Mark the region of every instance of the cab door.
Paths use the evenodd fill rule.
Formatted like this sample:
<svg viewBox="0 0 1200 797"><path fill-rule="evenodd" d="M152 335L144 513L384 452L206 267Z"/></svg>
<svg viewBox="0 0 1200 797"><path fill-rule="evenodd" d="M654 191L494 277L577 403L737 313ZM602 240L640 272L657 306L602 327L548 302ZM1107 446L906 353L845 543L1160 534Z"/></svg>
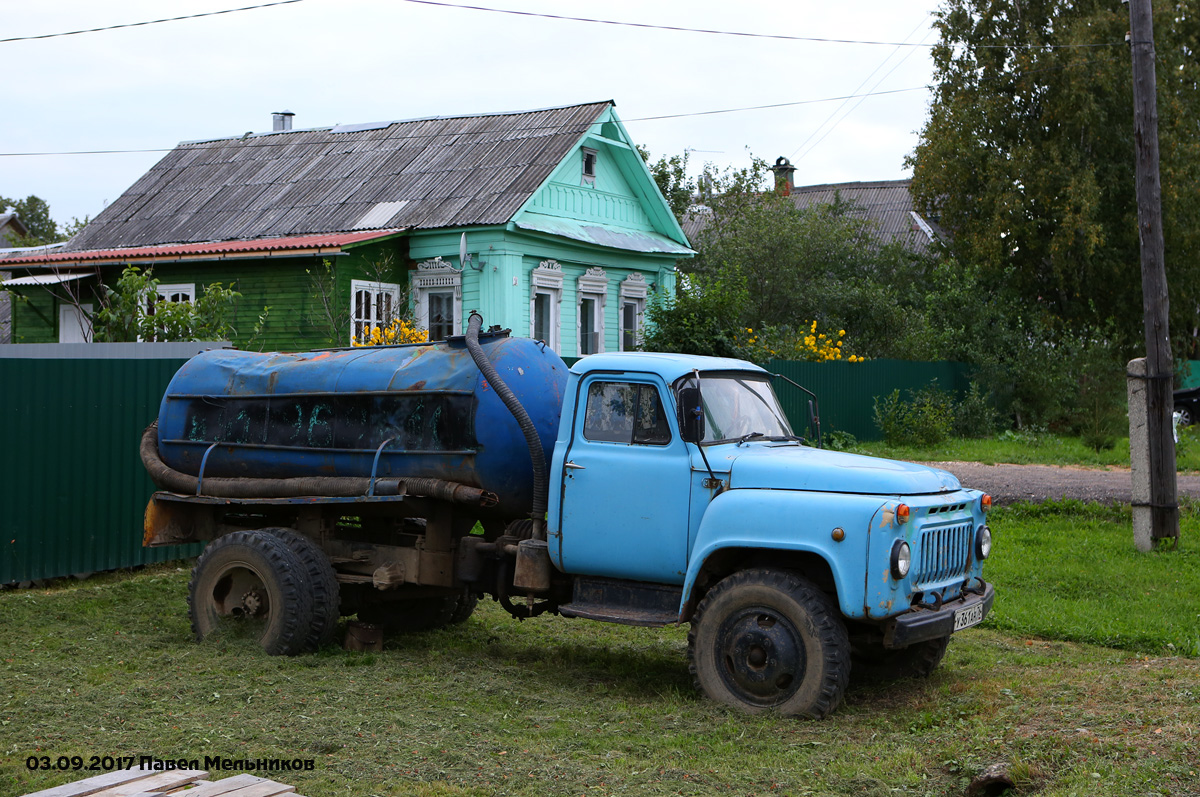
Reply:
<svg viewBox="0 0 1200 797"><path fill-rule="evenodd" d="M686 448L676 430L667 387L649 375L599 373L587 376L579 382L569 446L562 461L556 458L558 487L561 491L557 564L564 572L672 584L683 584L687 566L689 502L691 469Z"/></svg>

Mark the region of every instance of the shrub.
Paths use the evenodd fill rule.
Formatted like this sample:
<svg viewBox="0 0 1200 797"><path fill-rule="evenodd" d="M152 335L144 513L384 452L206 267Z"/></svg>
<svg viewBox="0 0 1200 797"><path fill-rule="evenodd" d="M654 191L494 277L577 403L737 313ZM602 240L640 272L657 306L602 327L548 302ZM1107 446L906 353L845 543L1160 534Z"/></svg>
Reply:
<svg viewBox="0 0 1200 797"><path fill-rule="evenodd" d="M955 436L967 438L985 438L994 434L997 426L998 416L988 397L977 382L972 382L967 393L955 407L953 429Z"/></svg>
<svg viewBox="0 0 1200 797"><path fill-rule="evenodd" d="M857 438L852 434L848 432L839 430L831 430L823 433L822 438L823 445L825 449L835 451L852 451L857 445Z"/></svg>
<svg viewBox="0 0 1200 797"><path fill-rule="evenodd" d="M909 399L903 401L898 388L882 399L876 399L874 406L875 421L889 445L936 445L951 435L954 426L955 410L953 398L937 387L936 381L916 391L908 391Z"/></svg>

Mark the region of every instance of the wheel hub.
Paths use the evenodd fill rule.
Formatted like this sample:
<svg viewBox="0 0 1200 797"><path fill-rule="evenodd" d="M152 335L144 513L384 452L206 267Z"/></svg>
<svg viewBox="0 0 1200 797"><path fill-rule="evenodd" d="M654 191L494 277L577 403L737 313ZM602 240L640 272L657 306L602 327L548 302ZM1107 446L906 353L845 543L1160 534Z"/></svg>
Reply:
<svg viewBox="0 0 1200 797"><path fill-rule="evenodd" d="M245 592L242 596L240 606L234 609L234 613L246 617L256 617L263 613L266 603L264 597L258 589L252 589Z"/></svg>
<svg viewBox="0 0 1200 797"><path fill-rule="evenodd" d="M801 636L793 624L784 617L764 607L752 607L727 618L720 628L717 649L722 661L721 673L728 686L749 703L762 706L772 706L784 702L803 683L806 666L806 656Z"/></svg>

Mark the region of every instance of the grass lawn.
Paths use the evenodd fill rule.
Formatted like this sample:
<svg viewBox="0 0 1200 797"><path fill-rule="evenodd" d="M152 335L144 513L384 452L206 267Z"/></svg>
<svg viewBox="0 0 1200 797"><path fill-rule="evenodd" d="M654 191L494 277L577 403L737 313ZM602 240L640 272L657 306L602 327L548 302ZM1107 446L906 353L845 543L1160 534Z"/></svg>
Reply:
<svg viewBox="0 0 1200 797"><path fill-rule="evenodd" d="M1079 438L1054 435L1009 432L992 438L980 439L951 438L935 446L889 446L881 441L858 442L851 450L864 454L911 461L963 461L990 464L1000 463L1095 467L1130 467L1129 438L1120 438L1111 450L1097 452L1081 443ZM1200 426L1180 428L1177 449L1177 469L1181 471L1200 471Z"/></svg>
<svg viewBox="0 0 1200 797"><path fill-rule="evenodd" d="M736 714L702 698L693 690L686 664L686 629L640 629L546 616L519 623L488 601L463 626L390 640L382 653L351 653L335 648L296 658L268 657L243 640L191 642L185 607L187 572L172 565L0 595L0 797L11 797L80 778L84 774L27 770L28 756L154 755L160 758L313 759L313 771L266 773L308 795L552 795L661 794L961 795L972 777L992 763L1006 763L1024 795L1194 795L1200 792L1200 631L1200 561L1194 541L1200 521L1188 514L1180 551L1134 554L1127 510L1060 505L999 509L992 518L997 544L987 575L997 583L997 607L986 625L957 635L943 666L926 682L854 683L841 710L822 722Z"/></svg>

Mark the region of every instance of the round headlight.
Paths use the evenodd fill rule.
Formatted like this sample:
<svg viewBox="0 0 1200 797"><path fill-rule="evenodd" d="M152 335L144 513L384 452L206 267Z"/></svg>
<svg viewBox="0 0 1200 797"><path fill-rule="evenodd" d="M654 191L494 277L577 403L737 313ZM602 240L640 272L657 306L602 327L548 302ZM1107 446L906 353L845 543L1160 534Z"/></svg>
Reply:
<svg viewBox="0 0 1200 797"><path fill-rule="evenodd" d="M981 525L978 530L976 537L975 551L977 558L981 561L987 559L990 554L992 546L992 538L990 530L986 525Z"/></svg>
<svg viewBox="0 0 1200 797"><path fill-rule="evenodd" d="M892 548L890 566L893 577L898 580L904 578L908 575L911 564L911 549L908 543L902 540L897 540Z"/></svg>

